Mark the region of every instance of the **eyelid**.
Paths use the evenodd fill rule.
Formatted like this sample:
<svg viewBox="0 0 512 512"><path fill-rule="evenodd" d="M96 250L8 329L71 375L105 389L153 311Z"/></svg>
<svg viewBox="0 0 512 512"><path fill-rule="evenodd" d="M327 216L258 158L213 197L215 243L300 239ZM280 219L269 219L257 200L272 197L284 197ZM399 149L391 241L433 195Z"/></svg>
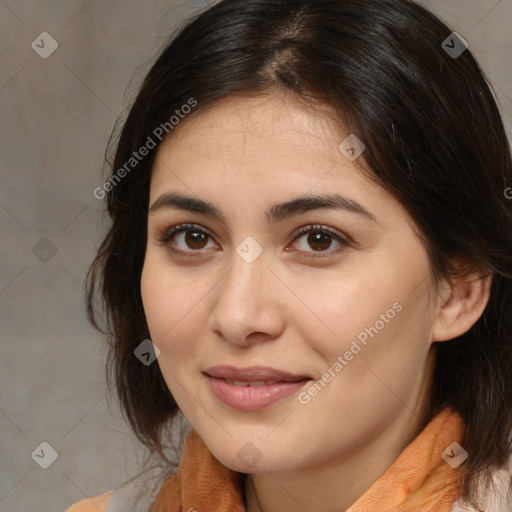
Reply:
<svg viewBox="0 0 512 512"><path fill-rule="evenodd" d="M353 242L352 238L345 234L335 229L325 225L317 224L308 224L295 230L291 236L293 242L303 234L315 232L325 232L331 236L344 248L351 246ZM174 235L180 233L188 231L196 230L205 234L211 239L215 238L211 231L199 224L193 223L180 223L172 226L162 231L157 237L159 243L166 246ZM336 254L340 252L339 246L338 249L323 251L314 252L306 251L297 251L308 253L310 257L316 258L321 257L328 257ZM183 251L179 249L170 249L174 252L189 256L201 256L201 250L193 251Z"/></svg>
<svg viewBox="0 0 512 512"><path fill-rule="evenodd" d="M157 236L157 240L162 244L167 244L173 235L179 232L183 232L189 230L195 230L203 232L209 236L210 238L214 238L214 235L208 229L201 225L193 223L183 223L179 224L173 225L172 226L164 230L159 234Z"/></svg>
<svg viewBox="0 0 512 512"><path fill-rule="evenodd" d="M335 229L325 225L315 224L309 224L295 230L292 236L294 242L300 237L305 234L318 232L322 232L326 233L336 240L340 245L339 247L325 251L297 251L307 254L306 258L327 258L339 255L342 251L353 245L353 241L351 237Z"/></svg>
<svg viewBox="0 0 512 512"><path fill-rule="evenodd" d="M347 244L354 242L349 236L337 230L326 225L316 224L308 224L294 231L292 235L294 239L298 236L307 233L318 231L326 232L339 240Z"/></svg>

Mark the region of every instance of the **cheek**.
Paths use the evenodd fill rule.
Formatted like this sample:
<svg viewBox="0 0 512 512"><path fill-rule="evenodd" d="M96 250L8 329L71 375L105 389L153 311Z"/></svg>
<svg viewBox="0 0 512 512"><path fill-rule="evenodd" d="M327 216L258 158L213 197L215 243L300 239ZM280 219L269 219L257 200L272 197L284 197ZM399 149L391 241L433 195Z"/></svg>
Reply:
<svg viewBox="0 0 512 512"><path fill-rule="evenodd" d="M166 311L172 302L168 303L169 295L165 285L159 277L159 272L151 262L148 263L146 258L141 277L141 293L145 316L153 341L156 342L161 339L172 326L170 319L174 317L171 311Z"/></svg>
<svg viewBox="0 0 512 512"><path fill-rule="evenodd" d="M374 304L372 308L373 316L368 318L368 323L362 327L352 322L351 330L336 347L332 346L327 360L336 375L330 392L324 396L328 402L344 412L341 416L360 411L360 417L366 417L367 411L373 411L376 419L376 429L385 416L389 419L407 404L413 406L423 389L425 366L429 351L429 328L423 309L419 303L411 300L389 303L385 299L380 307ZM332 367L337 360L338 366Z"/></svg>
<svg viewBox="0 0 512 512"><path fill-rule="evenodd" d="M183 296L183 289L179 289L176 285L169 277L169 273L164 266L153 263L151 257L147 257L143 269L141 279L141 293L145 315L153 341L158 345L161 350L165 348L163 344L167 344L167 339L171 339L175 333L178 320L183 316L184 312L183 310L188 298ZM182 300L175 300L180 296Z"/></svg>
<svg viewBox="0 0 512 512"><path fill-rule="evenodd" d="M194 360L197 349L193 339L198 339L198 335L193 331L200 323L193 317L198 311L192 305L197 302L196 294L192 293L190 285L180 285L180 281L175 276L171 278L168 268L163 265L154 265L151 261L146 260L141 277L141 293L145 315L151 339L160 351L157 363L170 392L181 408L191 414L187 407L187 393L184 393L182 383L187 382L187 388L192 389L188 377L193 373L189 367Z"/></svg>
<svg viewBox="0 0 512 512"><path fill-rule="evenodd" d="M319 353L332 359L333 354L340 355L351 348L352 341L359 340L362 347L366 341L377 338L390 331L390 325L399 322L403 314L403 300L404 295L394 276L390 271L387 276L382 272L374 275L368 269L364 272L337 272L320 279L303 278L303 280L296 281L294 289L300 297L306 297L305 303L310 307L310 314L305 314L303 304L297 304L293 315L304 328L303 336Z"/></svg>
<svg viewBox="0 0 512 512"><path fill-rule="evenodd" d="M323 326L320 330L318 322L301 323L304 327L302 335L309 345L320 357L321 365L315 365L320 377L330 378L324 372L334 374L332 389L336 389L346 396L348 391L354 397L360 397L365 390L375 396L392 395L384 383L388 383L400 393L406 393L421 375L430 345L432 319L429 314L427 284L422 285L412 293L417 280L416 275L423 275L418 271L409 273L388 267L388 272L382 270L376 273L338 276L337 281L332 280L328 290L321 283L310 297Z"/></svg>
<svg viewBox="0 0 512 512"><path fill-rule="evenodd" d="M197 351L197 345L194 340L200 340L199 330L206 324L207 292L211 286L204 280L193 279L190 274L183 274L169 269L169 265L148 257L145 262L141 277L141 293L145 315L152 341L157 345L161 352L160 360L168 365L187 359Z"/></svg>

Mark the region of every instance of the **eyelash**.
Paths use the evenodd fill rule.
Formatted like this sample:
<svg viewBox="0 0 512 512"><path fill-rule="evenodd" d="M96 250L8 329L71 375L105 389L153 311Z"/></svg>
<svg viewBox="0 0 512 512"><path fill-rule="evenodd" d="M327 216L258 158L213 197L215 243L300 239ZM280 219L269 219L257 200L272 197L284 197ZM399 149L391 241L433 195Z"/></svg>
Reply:
<svg viewBox="0 0 512 512"><path fill-rule="evenodd" d="M318 254L313 253L307 257L318 258L325 258L337 254L342 250L351 245L351 241L341 235L333 229L323 225L310 225L299 228L296 232L293 241L297 240L301 235L320 232L328 234L342 245L333 251L318 251ZM190 223L185 223L172 226L161 233L158 237L158 241L165 246L169 246L172 237L177 234L182 232L193 231L199 232L206 235L212 239L213 235L206 229L199 225ZM181 254L187 257L196 257L200 256L201 250L184 251L168 247L172 252Z"/></svg>

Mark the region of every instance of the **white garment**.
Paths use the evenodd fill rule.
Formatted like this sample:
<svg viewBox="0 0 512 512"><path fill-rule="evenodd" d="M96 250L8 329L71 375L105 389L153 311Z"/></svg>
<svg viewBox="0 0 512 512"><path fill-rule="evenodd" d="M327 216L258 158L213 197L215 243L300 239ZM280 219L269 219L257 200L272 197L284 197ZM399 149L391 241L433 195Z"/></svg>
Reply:
<svg viewBox="0 0 512 512"><path fill-rule="evenodd" d="M478 504L480 505L480 509L486 512L512 512L512 491L510 487L511 483L511 473L506 469L502 469L493 473L494 488L488 489L480 488ZM477 509L471 506L463 505L460 499L456 499L449 512L477 512Z"/></svg>

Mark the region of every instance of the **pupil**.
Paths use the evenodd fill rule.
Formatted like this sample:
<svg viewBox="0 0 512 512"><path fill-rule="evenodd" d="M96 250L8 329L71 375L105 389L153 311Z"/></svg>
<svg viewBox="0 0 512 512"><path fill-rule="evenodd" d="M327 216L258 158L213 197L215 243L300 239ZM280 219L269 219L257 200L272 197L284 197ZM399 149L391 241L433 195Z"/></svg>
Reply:
<svg viewBox="0 0 512 512"><path fill-rule="evenodd" d="M317 232L319 233L311 233L308 237L308 243L310 243L313 249L317 251L329 248L330 244L330 235L323 233ZM317 245L315 248L315 243ZM320 247L317 246L320 244Z"/></svg>
<svg viewBox="0 0 512 512"><path fill-rule="evenodd" d="M206 239L206 237L204 233L189 231L188 231L185 236L187 245L189 245L189 247L197 249L201 249L205 245L204 243Z"/></svg>

